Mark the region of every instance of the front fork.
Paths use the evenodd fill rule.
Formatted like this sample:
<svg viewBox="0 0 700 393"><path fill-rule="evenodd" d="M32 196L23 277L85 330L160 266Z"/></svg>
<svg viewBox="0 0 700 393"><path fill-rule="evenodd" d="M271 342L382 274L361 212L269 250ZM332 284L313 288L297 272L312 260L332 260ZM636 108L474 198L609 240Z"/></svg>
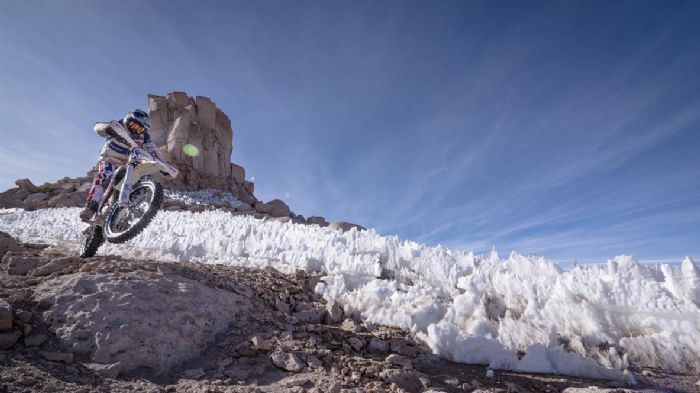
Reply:
<svg viewBox="0 0 700 393"><path fill-rule="evenodd" d="M119 194L119 198L118 205L124 206L128 204L129 197L131 189L131 182L133 175L133 170L134 166L129 163L124 167L120 167L113 175L112 180L105 191L98 207L97 211L93 217L93 220L101 221L100 218L100 213L104 205L107 204L115 190L115 183L122 180L122 185ZM126 171L124 175L121 175L120 170Z"/></svg>
<svg viewBox="0 0 700 393"><path fill-rule="evenodd" d="M132 187L132 180L134 167L133 163L129 162L126 167L126 172L124 176L122 185L120 191L118 204L123 207L128 205L130 194Z"/></svg>

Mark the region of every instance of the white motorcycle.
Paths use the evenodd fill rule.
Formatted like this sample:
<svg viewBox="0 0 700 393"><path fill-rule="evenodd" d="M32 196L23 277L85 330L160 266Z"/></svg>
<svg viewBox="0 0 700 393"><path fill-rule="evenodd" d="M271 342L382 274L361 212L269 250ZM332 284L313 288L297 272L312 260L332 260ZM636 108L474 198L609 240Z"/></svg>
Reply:
<svg viewBox="0 0 700 393"><path fill-rule="evenodd" d="M83 232L80 253L80 257L86 258L94 256L100 246L106 241L113 243L123 243L134 238L151 222L160 208L163 200L163 190L162 185L150 176L157 173L175 178L178 174L178 170L172 166L156 158L143 148L138 147L130 136L116 132L111 136L131 146L126 163L115 170L94 215L89 221L89 225Z"/></svg>

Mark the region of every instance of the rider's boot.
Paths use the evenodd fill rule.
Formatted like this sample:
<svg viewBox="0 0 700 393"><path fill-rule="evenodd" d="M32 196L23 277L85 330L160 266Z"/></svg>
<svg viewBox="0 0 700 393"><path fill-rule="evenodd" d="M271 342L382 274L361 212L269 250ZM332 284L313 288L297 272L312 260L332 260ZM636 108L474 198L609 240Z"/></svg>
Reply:
<svg viewBox="0 0 700 393"><path fill-rule="evenodd" d="M80 217L83 222L89 222L96 212L97 212L98 204L96 201L91 200L89 201L88 201L85 207L80 213Z"/></svg>

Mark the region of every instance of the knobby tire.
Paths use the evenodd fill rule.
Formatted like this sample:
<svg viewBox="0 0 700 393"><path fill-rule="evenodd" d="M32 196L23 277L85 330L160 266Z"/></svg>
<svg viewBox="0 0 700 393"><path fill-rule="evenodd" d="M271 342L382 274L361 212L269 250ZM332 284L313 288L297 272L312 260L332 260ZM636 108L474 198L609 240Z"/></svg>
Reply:
<svg viewBox="0 0 700 393"><path fill-rule="evenodd" d="M107 225L110 225L112 217L117 211L119 207L118 205L114 205L109 212L105 225L105 237L108 242L118 244L127 242L135 237L148 226L156 215L162 204L164 198L163 187L156 181L148 179L150 180L143 180L137 184L144 185L151 184L154 188L154 197L147 210L138 222L132 227L126 231L116 236L110 236L107 230Z"/></svg>

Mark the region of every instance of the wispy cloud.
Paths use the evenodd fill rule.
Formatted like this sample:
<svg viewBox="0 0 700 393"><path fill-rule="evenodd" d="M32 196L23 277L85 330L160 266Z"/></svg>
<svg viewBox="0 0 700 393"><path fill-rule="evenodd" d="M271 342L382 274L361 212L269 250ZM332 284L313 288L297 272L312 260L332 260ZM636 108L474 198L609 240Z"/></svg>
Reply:
<svg viewBox="0 0 700 393"><path fill-rule="evenodd" d="M306 215L319 214L333 220L350 220L417 241L479 250L514 249L564 260L577 256L599 261L622 249L649 259L675 258L678 253L700 253L696 240L700 234L688 221L697 218L700 134L699 30L695 26L700 7L691 3L625 3L559 2L523 5L504 9L494 3L461 2L436 4L395 2L337 3L319 6L233 2L203 8L184 2L138 2L150 17L147 23L126 20L118 31L103 29L101 16L117 14L137 2L118 3L89 2L69 10L56 2L5 2L0 8L0 93L0 130L5 141L0 149L0 185L8 186L25 173L43 180L93 165L101 142L88 129L94 121L112 118L145 102L145 93L166 93L175 89L210 96L232 119L234 131L233 159L256 177L256 195L264 200L287 197L293 210ZM181 26L199 26L196 35Z"/></svg>

